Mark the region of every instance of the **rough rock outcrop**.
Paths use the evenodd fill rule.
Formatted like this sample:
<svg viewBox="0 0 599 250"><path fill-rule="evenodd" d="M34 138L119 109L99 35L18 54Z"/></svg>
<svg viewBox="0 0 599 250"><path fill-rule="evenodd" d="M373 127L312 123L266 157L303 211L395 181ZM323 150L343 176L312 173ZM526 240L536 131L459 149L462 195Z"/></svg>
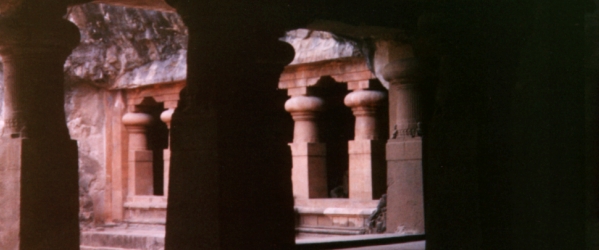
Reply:
<svg viewBox="0 0 599 250"><path fill-rule="evenodd" d="M328 32L308 30L309 29L298 29L296 30L288 31L285 36L281 40L291 44L294 48L296 53L294 60L289 64L299 64L348 57L356 57L361 56L360 50L354 42L337 37Z"/></svg>
<svg viewBox="0 0 599 250"><path fill-rule="evenodd" d="M67 114L67 122L72 138L78 141L79 151L79 166L80 214L81 228L91 227L96 223L101 223L102 213L108 208L104 208L106 193L110 191L106 187L106 142L107 144L105 109L109 99L114 97L113 90L186 79L187 30L180 17L175 13L130 8L94 3L74 6L69 9L67 18L79 27L81 35L81 44L75 49L65 64L65 110Z"/></svg>
<svg viewBox="0 0 599 250"><path fill-rule="evenodd" d="M78 141L79 156L80 221L83 228L91 227L96 223L102 223L105 202L108 192L106 171L107 147L109 143L106 132L106 107L115 101L111 99L123 97L115 93L120 89L133 88L141 86L182 80L186 79L187 42L188 32L181 18L175 12L164 12L94 3L71 6L65 16L79 28L81 36L81 42L64 64L65 80L65 109L71 138ZM338 37L328 32L301 29L288 32L282 39L295 47L296 55L292 65L348 57L361 57L360 50L354 42ZM3 99L2 69L0 60L0 103ZM110 108L123 110L125 105Z"/></svg>
<svg viewBox="0 0 599 250"><path fill-rule="evenodd" d="M175 13L129 8L100 4L85 4L71 7L67 18L77 25L81 32L81 43L73 52L65 64L66 80L68 84L77 84L83 82L87 82L103 88L128 88L137 86L186 79L187 29L179 16Z"/></svg>

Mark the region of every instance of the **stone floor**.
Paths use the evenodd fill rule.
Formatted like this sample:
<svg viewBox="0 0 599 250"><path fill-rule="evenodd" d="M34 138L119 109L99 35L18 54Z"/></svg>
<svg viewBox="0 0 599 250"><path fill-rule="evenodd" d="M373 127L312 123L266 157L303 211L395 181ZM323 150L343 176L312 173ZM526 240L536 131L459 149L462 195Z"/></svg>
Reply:
<svg viewBox="0 0 599 250"><path fill-rule="evenodd" d="M92 230L86 230L81 233L81 250L164 250L164 229L160 228L132 228L116 227L114 228L104 228ZM394 237L398 235L385 234L387 235L366 235L344 236L303 235L300 235L295 239L298 244L306 243L344 241L356 241L381 237ZM364 247L348 248L341 248L344 249L367 250L425 250L425 241L414 242Z"/></svg>
<svg viewBox="0 0 599 250"><path fill-rule="evenodd" d="M425 250L425 245L426 247L425 241L419 241L415 242L403 243L387 245L375 246L362 247L354 248L350 248L336 249L339 250L350 250L348 249L357 250Z"/></svg>
<svg viewBox="0 0 599 250"><path fill-rule="evenodd" d="M370 240L378 238L396 237L400 235L392 234L378 234L376 235L366 235L344 236L330 236L326 237L318 236L306 235L296 238L296 243L300 244L313 243L323 243L343 241L351 241ZM359 250L424 250L426 245L424 240L420 241L383 245L361 247L339 248L334 248L340 250L350 249Z"/></svg>

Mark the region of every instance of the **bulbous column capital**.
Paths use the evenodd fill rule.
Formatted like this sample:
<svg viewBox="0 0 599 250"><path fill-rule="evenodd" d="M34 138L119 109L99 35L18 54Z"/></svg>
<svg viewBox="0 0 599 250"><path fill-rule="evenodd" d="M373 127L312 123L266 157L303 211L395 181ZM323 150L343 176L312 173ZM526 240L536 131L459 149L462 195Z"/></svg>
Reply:
<svg viewBox="0 0 599 250"><path fill-rule="evenodd" d="M287 100L285 104L285 110L291 113L295 121L296 120L314 119L316 113L322 111L324 104L323 100L320 98L312 96L295 96Z"/></svg>
<svg viewBox="0 0 599 250"><path fill-rule="evenodd" d="M391 135L391 139L395 139L408 138L422 135L422 131L421 126L423 115L422 105L424 88L427 83L427 79L433 76L431 62L426 60L415 58L408 58L397 60L390 63L383 69L382 73L385 80L389 81L391 85L389 89L390 93L397 103L390 110L395 116L390 125L393 129Z"/></svg>
<svg viewBox="0 0 599 250"><path fill-rule="evenodd" d="M357 140L373 140L378 139L378 123L376 119L376 115L377 107L383 104L383 102L386 98L386 93L381 91L369 90L357 90L347 95L344 100L345 105L352 108L353 113L356 118L354 137Z"/></svg>
<svg viewBox="0 0 599 250"><path fill-rule="evenodd" d="M163 121L167 126L170 130L171 125L172 117L174 113L175 110L171 108L172 109L168 109L162 112L160 116L161 121Z"/></svg>
<svg viewBox="0 0 599 250"><path fill-rule="evenodd" d="M143 113L126 113L122 118L122 122L125 126L129 134L129 150L147 150L148 146L146 133L147 127L151 124L153 120L151 115Z"/></svg>
<svg viewBox="0 0 599 250"><path fill-rule="evenodd" d="M424 71L424 67L422 62L415 58L405 58L389 62L381 71L383 78L391 84L413 84L422 82L427 75Z"/></svg>
<svg viewBox="0 0 599 250"><path fill-rule="evenodd" d="M352 92L347 95L344 100L344 104L349 107L353 108L366 107L373 107L380 106L387 97L385 93L381 91L369 90L359 90Z"/></svg>
<svg viewBox="0 0 599 250"><path fill-rule="evenodd" d="M122 117L122 121L125 126L130 133L141 133L146 131L146 127L150 125L152 123L152 119L151 115L143 113L127 113Z"/></svg>
<svg viewBox="0 0 599 250"><path fill-rule="evenodd" d="M322 99L314 96L294 96L285 103L285 109L290 112L295 122L294 129L294 142L319 142L318 129L316 122L317 114L323 109L324 103Z"/></svg>

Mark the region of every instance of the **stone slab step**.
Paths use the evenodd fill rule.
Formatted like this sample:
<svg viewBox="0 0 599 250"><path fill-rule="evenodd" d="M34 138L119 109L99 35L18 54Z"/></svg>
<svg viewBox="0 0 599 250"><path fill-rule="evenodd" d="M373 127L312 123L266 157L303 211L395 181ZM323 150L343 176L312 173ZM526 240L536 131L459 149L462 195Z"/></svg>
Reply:
<svg viewBox="0 0 599 250"><path fill-rule="evenodd" d="M86 246L81 245L80 248L80 250L139 250L137 249L132 249L120 248L104 247Z"/></svg>
<svg viewBox="0 0 599 250"><path fill-rule="evenodd" d="M326 227L318 226L311 227L304 226L300 227L296 227L296 232L301 233L316 234L339 235L362 235L366 233L366 229L362 228L335 227Z"/></svg>
<svg viewBox="0 0 599 250"><path fill-rule="evenodd" d="M83 231L81 234L81 249L92 250L160 250L164 250L164 238L165 233L163 230L143 229L106 229L104 230Z"/></svg>

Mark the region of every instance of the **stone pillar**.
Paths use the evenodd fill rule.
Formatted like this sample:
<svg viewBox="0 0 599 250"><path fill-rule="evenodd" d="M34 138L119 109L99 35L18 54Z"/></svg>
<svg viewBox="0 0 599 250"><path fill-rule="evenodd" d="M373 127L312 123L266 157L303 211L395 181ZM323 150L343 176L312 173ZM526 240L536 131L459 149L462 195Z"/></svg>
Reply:
<svg viewBox="0 0 599 250"><path fill-rule="evenodd" d="M146 136L147 128L151 123L152 119L151 115L143 113L128 113L123 116L122 121L126 128L129 134L128 155L128 196L143 195L153 195L153 154L152 150L148 150L147 135Z"/></svg>
<svg viewBox="0 0 599 250"><path fill-rule="evenodd" d="M2 58L4 70L4 104L3 115L5 125L0 140L0 249L12 250L21 249L79 249L78 198L78 163L76 142L71 140L67 128L64 110L63 65L70 52L79 42L79 32L76 26L62 18L67 7L59 2L35 3L31 1L19 1L2 7L15 7L14 12L2 10L0 21L0 54Z"/></svg>
<svg viewBox="0 0 599 250"><path fill-rule="evenodd" d="M386 98L386 94L381 91L357 89L345 97L344 101L345 105L351 108L355 117L355 135L353 140L348 142L349 156L349 198L356 200L370 200L379 198L385 191L385 176L384 147L384 140L380 140L376 115L377 107L381 105Z"/></svg>
<svg viewBox="0 0 599 250"><path fill-rule="evenodd" d="M202 1L166 0L179 12L188 28L189 36L189 50L187 56L187 80L172 118L171 129L171 158L165 245L166 250L191 249L221 250L226 249L293 249L295 244L294 214L291 175L291 159L285 136L289 127L288 115L283 108L286 99L276 87L283 67L294 59L293 47L278 40L290 26L292 14L286 1L269 1L269 8L246 1Z"/></svg>
<svg viewBox="0 0 599 250"><path fill-rule="evenodd" d="M408 234L415 234L424 233L424 216L422 162L422 120L423 116L422 103L423 93L418 76L412 75L416 70L416 64L413 58L394 61L388 64L383 70L383 76L390 84L389 90L390 100L389 114L390 119L391 137L388 141L386 150L388 183L387 196L387 231L392 232L402 232Z"/></svg>
<svg viewBox="0 0 599 250"><path fill-rule="evenodd" d="M164 170L164 182L163 180L164 186L163 188L164 192L164 196L168 196L169 177L170 169L170 155L171 157L170 135L172 116L174 112L174 108L169 108L161 113L160 118L167 126L169 130L169 137L168 148L163 150Z"/></svg>
<svg viewBox="0 0 599 250"><path fill-rule="evenodd" d="M292 173L293 193L295 198L324 198L328 197L327 186L326 158L326 145L319 142L319 137L317 121L318 113L323 109L323 99L312 96L292 96L285 104L285 108L292 116L295 123L294 128L294 137L293 142L289 144L292 154Z"/></svg>

